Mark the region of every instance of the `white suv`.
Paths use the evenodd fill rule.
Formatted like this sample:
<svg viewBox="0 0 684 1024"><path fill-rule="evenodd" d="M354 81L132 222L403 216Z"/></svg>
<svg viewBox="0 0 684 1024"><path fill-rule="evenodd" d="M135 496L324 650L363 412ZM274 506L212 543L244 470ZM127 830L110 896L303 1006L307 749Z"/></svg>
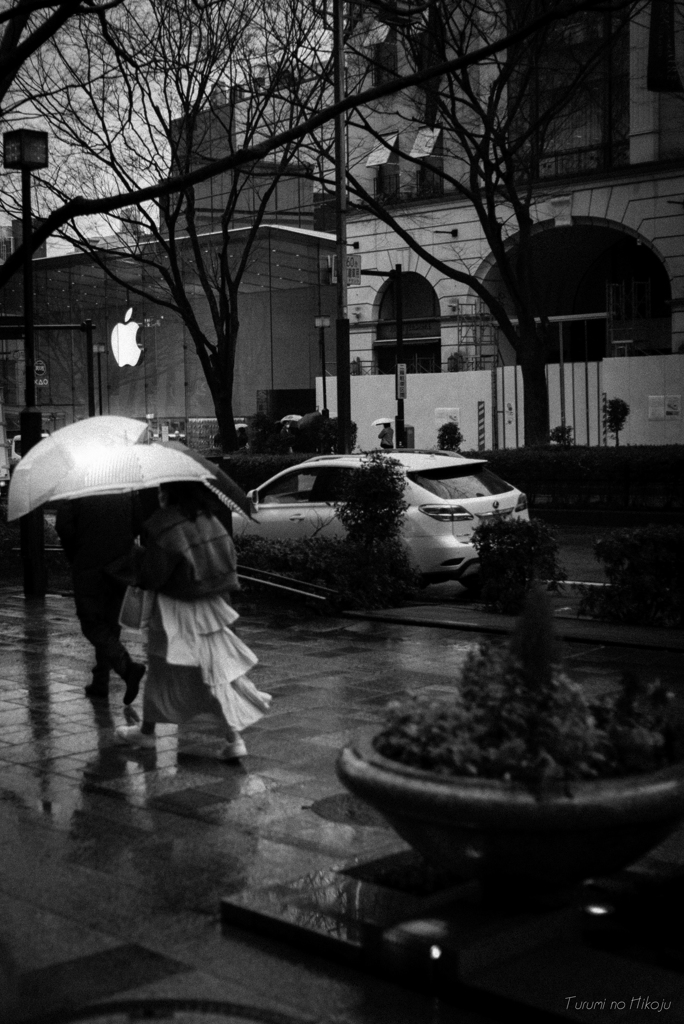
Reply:
<svg viewBox="0 0 684 1024"><path fill-rule="evenodd" d="M409 552L426 583L455 580L467 585L475 583L479 567L476 550L471 541L473 531L482 522L498 517L529 518L526 496L488 469L484 460L464 458L452 452L395 450L389 455L400 464L406 475L406 500L409 506L401 531ZM233 517L235 537L251 535L282 540L342 536L345 531L336 514L336 506L344 491L345 477L361 465L364 455L321 455L283 471L248 493L255 505L255 518Z"/></svg>

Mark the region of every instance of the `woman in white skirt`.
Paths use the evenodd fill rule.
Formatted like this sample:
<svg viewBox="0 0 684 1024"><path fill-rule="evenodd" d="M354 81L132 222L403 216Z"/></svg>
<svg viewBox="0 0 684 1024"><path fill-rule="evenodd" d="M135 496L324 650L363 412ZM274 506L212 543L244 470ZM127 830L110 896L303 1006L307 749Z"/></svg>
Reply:
<svg viewBox="0 0 684 1024"><path fill-rule="evenodd" d="M142 532L143 548L138 557L137 585L155 594L148 629L148 666L143 701L143 725L117 727L117 741L131 746L155 747L155 723L183 723L198 715L210 713L221 719L226 740L223 757L231 761L248 753L240 732L260 719L270 706L271 696L258 690L245 675L259 660L230 628L238 617L230 602L230 593L238 589L235 547L227 531L209 509L210 495L202 484L177 482L159 486L160 509L147 520Z"/></svg>

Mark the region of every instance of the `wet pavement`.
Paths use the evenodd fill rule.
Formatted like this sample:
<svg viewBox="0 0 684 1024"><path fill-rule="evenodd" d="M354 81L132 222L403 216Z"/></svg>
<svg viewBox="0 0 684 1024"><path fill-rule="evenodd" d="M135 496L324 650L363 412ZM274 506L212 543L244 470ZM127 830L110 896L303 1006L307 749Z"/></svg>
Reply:
<svg viewBox="0 0 684 1024"><path fill-rule="evenodd" d="M333 770L339 748L355 735L374 733L387 701L410 688L437 693L483 633L468 629L317 615L299 605L243 605L239 633L261 659L251 678L274 697L273 711L245 735L249 754L239 766L218 760L222 742L210 723L198 721L190 728L160 727L156 751L133 751L114 744L114 727L132 719L122 705L123 683L114 682L108 703L90 701L84 693L92 657L67 596L51 595L43 603L25 602L18 588L0 592L0 1020L27 1022L61 1010L65 1022L85 1007L134 1000L157 1001L184 1000L187 1020L225 1019L240 1004L232 1019L329 1021L337 1024L434 1023L487 1024L508 1018L451 1008L421 995L271 939L220 928L220 899L249 887L288 881L305 873L350 867L407 849L381 819L350 803ZM613 689L627 666L682 689L683 651L643 649L603 643L598 633L594 641L565 646L570 669L594 693ZM129 633L131 653L142 656L139 640ZM188 1010L191 1000L211 1001L202 1009Z"/></svg>

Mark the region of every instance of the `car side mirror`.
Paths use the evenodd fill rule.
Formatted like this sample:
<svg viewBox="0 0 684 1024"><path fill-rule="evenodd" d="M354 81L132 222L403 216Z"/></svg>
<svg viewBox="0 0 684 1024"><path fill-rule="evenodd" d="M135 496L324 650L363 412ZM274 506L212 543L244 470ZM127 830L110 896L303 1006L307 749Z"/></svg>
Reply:
<svg viewBox="0 0 684 1024"><path fill-rule="evenodd" d="M248 491L246 496L253 502L251 503L257 508L259 503L258 498L258 489L255 488Z"/></svg>

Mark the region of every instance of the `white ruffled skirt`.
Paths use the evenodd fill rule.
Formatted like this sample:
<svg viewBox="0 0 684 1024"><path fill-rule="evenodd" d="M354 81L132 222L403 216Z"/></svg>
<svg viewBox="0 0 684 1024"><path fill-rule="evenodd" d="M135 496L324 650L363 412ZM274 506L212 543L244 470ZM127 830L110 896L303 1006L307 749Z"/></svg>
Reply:
<svg viewBox="0 0 684 1024"><path fill-rule="evenodd" d="M221 716L233 730L242 731L259 720L270 707L272 696L258 690L245 674L258 663L258 658L230 628L240 616L220 595L189 602L157 594L148 630L148 673L145 681L143 716L146 721L182 723L200 714L210 713Z"/></svg>

